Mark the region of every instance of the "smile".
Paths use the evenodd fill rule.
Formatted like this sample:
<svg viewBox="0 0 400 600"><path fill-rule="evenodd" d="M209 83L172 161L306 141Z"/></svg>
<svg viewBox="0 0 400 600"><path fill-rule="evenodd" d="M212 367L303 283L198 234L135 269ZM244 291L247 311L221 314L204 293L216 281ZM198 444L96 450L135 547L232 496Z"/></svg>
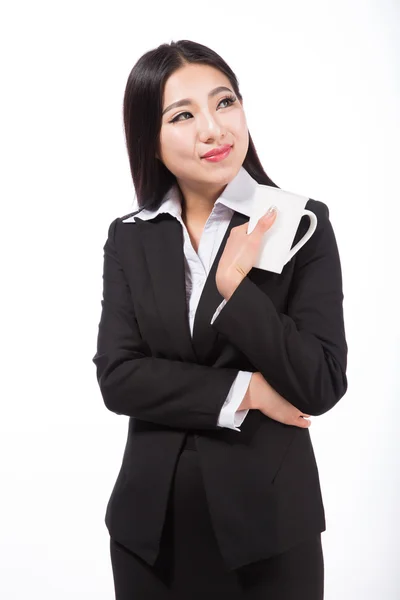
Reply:
<svg viewBox="0 0 400 600"><path fill-rule="evenodd" d="M223 160L228 157L232 149L232 147L229 147L225 152L213 155L208 157L204 157L203 160L206 160L210 162L219 162Z"/></svg>

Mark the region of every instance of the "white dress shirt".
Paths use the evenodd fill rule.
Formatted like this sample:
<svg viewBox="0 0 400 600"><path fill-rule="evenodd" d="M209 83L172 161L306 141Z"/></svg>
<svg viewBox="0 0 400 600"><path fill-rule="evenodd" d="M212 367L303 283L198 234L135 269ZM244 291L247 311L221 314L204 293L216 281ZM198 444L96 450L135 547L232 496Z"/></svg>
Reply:
<svg viewBox="0 0 400 600"><path fill-rule="evenodd" d="M238 173L216 201L204 227L197 252L193 248L187 229L181 217L182 210L181 197L176 183L165 196L159 209L155 211L144 209L137 214L138 218L145 220L154 219L159 213L168 213L175 217L182 225L184 237L185 279L190 331L193 337L193 326L196 311L205 282L233 214L235 210L249 216L251 212L252 196L254 189L258 184L242 166ZM221 427L226 427L240 432L239 428L248 413L248 409L238 410L248 388L253 372L240 370L231 387L224 404L220 412L217 424ZM227 302L225 298L217 308L210 323L211 325ZM124 219L124 222L134 222L135 216Z"/></svg>

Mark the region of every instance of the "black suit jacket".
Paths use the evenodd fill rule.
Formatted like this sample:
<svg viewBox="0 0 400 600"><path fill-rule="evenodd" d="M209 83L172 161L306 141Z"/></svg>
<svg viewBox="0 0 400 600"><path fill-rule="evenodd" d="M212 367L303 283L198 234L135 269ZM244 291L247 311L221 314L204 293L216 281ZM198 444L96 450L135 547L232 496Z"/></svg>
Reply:
<svg viewBox="0 0 400 600"><path fill-rule="evenodd" d="M193 339L190 333L186 302L182 226L173 216L164 213L149 221L140 220L140 210L135 223L122 223L128 214L111 222L104 250L103 301L94 361L103 401L110 412L130 416L123 462L107 505L105 522L111 536L153 566L157 557L172 479L181 447L188 431L195 433L208 503L219 547L229 570L277 554L326 527L318 470L308 429L285 425L266 416L259 410L250 410L239 432L216 425L218 416L238 370L260 371L267 381L294 406L311 415L320 415L331 409L346 392L347 349L342 308L343 295L340 259L326 204L310 199L305 207L316 213L319 222L313 235L284 268L281 275L255 268L245 277L211 326L210 321L222 298L214 282L218 263L231 229L249 220L247 215L235 211L204 286L195 317ZM302 217L292 247L308 228L308 217Z"/></svg>

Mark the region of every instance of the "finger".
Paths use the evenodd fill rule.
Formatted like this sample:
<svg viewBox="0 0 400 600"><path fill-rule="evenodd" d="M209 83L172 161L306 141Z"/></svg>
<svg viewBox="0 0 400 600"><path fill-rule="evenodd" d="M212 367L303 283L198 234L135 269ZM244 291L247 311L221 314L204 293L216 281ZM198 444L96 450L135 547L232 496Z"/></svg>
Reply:
<svg viewBox="0 0 400 600"><path fill-rule="evenodd" d="M309 415L307 415L303 414L298 417L304 420L308 420L306 418L311 416Z"/></svg>
<svg viewBox="0 0 400 600"><path fill-rule="evenodd" d="M275 220L277 215L277 209L275 206L271 206L265 214L261 217L259 219L254 229L250 235L256 238L262 238L263 234L271 227Z"/></svg>
<svg viewBox="0 0 400 600"><path fill-rule="evenodd" d="M271 225L275 219L277 215L277 206L273 205L269 207L269 208L266 212L258 221L259 223Z"/></svg>
<svg viewBox="0 0 400 600"><path fill-rule="evenodd" d="M237 226L236 226L231 229L230 235L241 232L242 230L247 233L248 226L248 222L245 222L244 224Z"/></svg>

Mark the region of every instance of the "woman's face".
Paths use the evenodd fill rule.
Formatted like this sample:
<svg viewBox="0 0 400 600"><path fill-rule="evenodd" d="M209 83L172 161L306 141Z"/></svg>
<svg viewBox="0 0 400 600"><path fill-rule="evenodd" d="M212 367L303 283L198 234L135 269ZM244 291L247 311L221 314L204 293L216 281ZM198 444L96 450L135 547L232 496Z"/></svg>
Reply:
<svg viewBox="0 0 400 600"><path fill-rule="evenodd" d="M164 91L162 123L160 134L160 159L169 170L176 176L178 183L182 182L188 187L202 187L206 184L219 186L228 184L238 172L246 156L249 142L248 128L243 107L233 90L229 80L224 74L212 66L189 64L174 72L167 80ZM201 157L211 149L226 144L233 145L230 153L226 158L218 162L209 162ZM183 105L171 107L172 103L186 99ZM221 85L228 89L220 89L215 95L208 95ZM232 97L233 102L227 98Z"/></svg>

